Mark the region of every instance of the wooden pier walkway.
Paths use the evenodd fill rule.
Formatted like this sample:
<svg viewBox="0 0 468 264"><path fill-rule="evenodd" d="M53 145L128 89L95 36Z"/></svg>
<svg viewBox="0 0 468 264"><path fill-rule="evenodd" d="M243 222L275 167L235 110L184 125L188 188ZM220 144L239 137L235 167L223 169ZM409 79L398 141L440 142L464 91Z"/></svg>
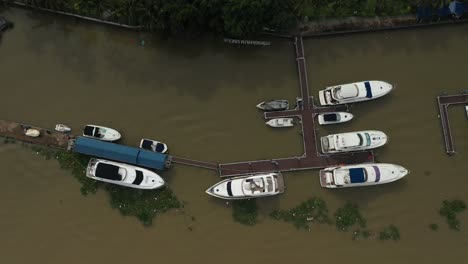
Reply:
<svg viewBox="0 0 468 264"><path fill-rule="evenodd" d="M172 156L171 161L176 164L180 164L213 170L217 171L221 177L240 175L254 173L318 169L326 167L347 164L354 164L374 161L374 156L372 151L367 151L351 153L331 155L324 155L319 152L315 124L316 115L320 113L339 111L348 111L348 105L320 107L315 105L309 89L308 82L306 62L304 51L302 36L295 36L294 41L299 81L299 85L301 97L297 98L297 108L290 110L275 112L268 112L264 114L265 119L284 117L295 117L301 120L304 154L301 156L278 159L249 161L241 162L220 164L209 162L194 160L187 158ZM69 150L69 143L74 136L45 129L8 121L0 121L0 136L11 138L45 146ZM439 105L441 109L445 109L443 115L443 127L448 126L448 117L446 113L446 106L457 103L460 97L438 98ZM26 136L24 132L28 128L35 128L41 132L41 136L36 138ZM450 131L448 128L447 133L451 136ZM465 102L467 98L463 97Z"/></svg>
<svg viewBox="0 0 468 264"><path fill-rule="evenodd" d="M450 105L463 104L468 104L468 94L459 94L455 95L451 95L437 96L437 100L439 111L439 117L441 121L442 128L444 141L447 154L451 155L455 154L454 144L451 131L449 119L448 108Z"/></svg>
<svg viewBox="0 0 468 264"><path fill-rule="evenodd" d="M47 129L19 123L4 120L0 120L0 136L39 145L67 150L69 146L69 141L73 136L66 134ZM29 128L37 129L40 133L40 136L35 138L31 137L25 135L25 130Z"/></svg>
<svg viewBox="0 0 468 264"><path fill-rule="evenodd" d="M217 163L213 163L209 162L201 161L185 158L173 156L171 156L172 160L172 163L179 164L181 164L191 166L208 169L215 170L217 171L219 167Z"/></svg>
<svg viewBox="0 0 468 264"><path fill-rule="evenodd" d="M303 40L301 36L296 36L294 40L301 97L297 101L297 109L275 112L266 112L264 115L265 119L279 118L284 117L296 117L301 120L304 152L303 156L297 157L293 157L281 159L262 160L220 164L219 167L219 173L221 177L225 177L253 173L316 169L343 164L354 164L374 161L374 157L372 151L367 151L335 155L324 155L318 152L315 124L315 116L320 113L339 111L348 111L348 106L344 105L325 107L319 107L314 104L313 97L311 97L308 82L306 62L303 45Z"/></svg>

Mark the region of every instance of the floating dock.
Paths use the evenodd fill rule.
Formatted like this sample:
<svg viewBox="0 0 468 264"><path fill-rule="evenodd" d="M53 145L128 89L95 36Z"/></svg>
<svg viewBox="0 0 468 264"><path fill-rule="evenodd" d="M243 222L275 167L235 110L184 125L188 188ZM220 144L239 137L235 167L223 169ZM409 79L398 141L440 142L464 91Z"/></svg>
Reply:
<svg viewBox="0 0 468 264"><path fill-rule="evenodd" d="M331 166L335 166L347 164L355 164L369 162L374 162L374 156L372 151L366 151L342 154L326 155L319 153L317 145L318 145L315 125L316 114L339 111L348 111L348 105L343 105L322 107L314 105L314 101L310 94L308 83L306 61L304 52L302 36L296 36L294 39L300 91L301 96L297 100L297 106L295 109L276 112L266 112L264 115L265 119L285 117L295 117L301 120L304 154L301 156L277 159L248 161L232 163L227 163L221 164L173 156L168 156L167 160L175 164L180 164L213 170L217 171L221 177L225 177L256 173L318 169ZM72 150L76 137L72 135L32 126L13 122L4 121L0 121L0 136L19 140L45 146L67 150ZM447 125L443 121L443 126L448 126L448 118L446 111L446 107L451 104L459 103L461 95L457 97L443 98L438 98L439 105L441 109L445 109L442 120L447 120ZM32 128L39 130L41 134L38 138L29 137L25 135L25 129ZM99 156L100 149L93 149L93 154ZM465 94L463 101L467 99ZM447 133L451 134L449 128Z"/></svg>
<svg viewBox="0 0 468 264"><path fill-rule="evenodd" d="M453 139L451 131L448 111L448 107L451 105L464 104L468 104L468 93L462 94L437 96L437 100L439 111L439 117L441 121L442 128L444 141L447 155L451 155L455 154Z"/></svg>
<svg viewBox="0 0 468 264"><path fill-rule="evenodd" d="M219 167L219 173L221 177L226 177L254 173L315 169L344 164L354 164L368 162L374 162L374 156L372 151L367 151L334 155L324 155L318 152L315 124L315 116L320 113L340 111L348 111L348 105L343 105L324 107L318 107L314 104L313 97L310 96L308 83L306 61L303 45L303 40L301 36L295 36L294 41L299 81L299 85L301 96L297 101L297 109L274 112L266 112L264 115L265 119L289 117L296 117L301 120L304 151L303 156L280 159L262 160L220 164Z"/></svg>
<svg viewBox="0 0 468 264"><path fill-rule="evenodd" d="M7 138L15 139L21 141L44 146L66 150L70 149L69 148L69 140L75 138L71 135L70 135L43 128L37 127L31 125L23 124L15 122L0 120L0 136ZM30 128L38 130L40 133L40 137L32 137L26 136L25 131Z"/></svg>

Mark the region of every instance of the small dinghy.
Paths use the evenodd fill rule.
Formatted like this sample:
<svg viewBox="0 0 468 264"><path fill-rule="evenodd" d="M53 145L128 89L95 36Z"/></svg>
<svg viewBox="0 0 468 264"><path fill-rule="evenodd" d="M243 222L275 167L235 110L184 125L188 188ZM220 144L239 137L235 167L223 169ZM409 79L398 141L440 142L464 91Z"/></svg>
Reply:
<svg viewBox="0 0 468 264"><path fill-rule="evenodd" d="M64 132L62 133L70 132L71 130L71 128L63 124L58 124L55 126L55 130L59 132Z"/></svg>
<svg viewBox="0 0 468 264"><path fill-rule="evenodd" d="M281 111L289 109L289 102L286 100L273 100L271 101L266 101L259 103L256 107L264 111Z"/></svg>
<svg viewBox="0 0 468 264"><path fill-rule="evenodd" d="M318 114L318 121L320 125L324 125L333 124L343 123L349 121L354 117L351 113L345 112L332 112L328 113Z"/></svg>
<svg viewBox="0 0 468 264"><path fill-rule="evenodd" d="M158 141L147 139L142 139L140 142L140 148L142 149L149 150L155 152L164 154L165 153L168 151L168 146L164 143Z"/></svg>
<svg viewBox="0 0 468 264"><path fill-rule="evenodd" d="M320 183L322 187L329 188L333 188L354 187L376 185L392 182L400 179L407 175L410 172L402 166L392 164L376 163L371 163L367 164L352 165L337 167L331 167L320 171Z"/></svg>
<svg viewBox="0 0 468 264"><path fill-rule="evenodd" d="M263 174L259 174L246 176L242 176L224 180L210 187L206 192L208 194L220 198L229 200L244 199L254 198L277 195L278 194L284 192L285 187L283 177L281 173L267 173Z"/></svg>
<svg viewBox="0 0 468 264"><path fill-rule="evenodd" d="M119 140L121 138L121 134L116 130L114 129L101 126L91 125L86 125L83 132L83 136L96 139L110 142Z"/></svg>
<svg viewBox="0 0 468 264"><path fill-rule="evenodd" d="M39 137L40 133L40 131L36 129L30 128L25 130L25 135L31 137Z"/></svg>
<svg viewBox="0 0 468 264"><path fill-rule="evenodd" d="M466 114L468 118L468 105L466 107L465 105Z"/></svg>
<svg viewBox="0 0 468 264"><path fill-rule="evenodd" d="M294 126L293 118L275 118L277 119L272 119L266 122L266 124L272 127L290 127Z"/></svg>

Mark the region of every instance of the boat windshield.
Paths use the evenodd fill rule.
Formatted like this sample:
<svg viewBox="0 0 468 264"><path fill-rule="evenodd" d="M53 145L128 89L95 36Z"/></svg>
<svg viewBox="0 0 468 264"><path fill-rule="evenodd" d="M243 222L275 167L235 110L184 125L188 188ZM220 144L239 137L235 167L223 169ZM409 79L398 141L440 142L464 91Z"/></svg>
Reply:
<svg viewBox="0 0 468 264"><path fill-rule="evenodd" d="M133 182L131 183L135 185L140 185L143 181L144 178L143 173L142 171L136 170L136 176Z"/></svg>
<svg viewBox="0 0 468 264"><path fill-rule="evenodd" d="M267 187L267 192L273 192L274 188L273 178L272 177L268 177L266 180L267 182L266 189Z"/></svg>
<svg viewBox="0 0 468 264"><path fill-rule="evenodd" d="M371 144L371 138L369 133L364 133L364 134L366 138L366 146L370 146Z"/></svg>
<svg viewBox="0 0 468 264"><path fill-rule="evenodd" d="M358 133L357 135L359 140L359 144L357 145L361 146L364 146L364 140L361 134Z"/></svg>
<svg viewBox="0 0 468 264"><path fill-rule="evenodd" d="M162 152L165 148L164 144L158 143L157 142L155 149L156 152Z"/></svg>

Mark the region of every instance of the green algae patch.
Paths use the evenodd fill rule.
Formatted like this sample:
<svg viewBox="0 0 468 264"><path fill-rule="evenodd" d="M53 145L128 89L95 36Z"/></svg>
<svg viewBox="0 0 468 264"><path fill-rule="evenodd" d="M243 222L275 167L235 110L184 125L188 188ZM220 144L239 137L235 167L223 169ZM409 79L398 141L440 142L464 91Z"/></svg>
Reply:
<svg viewBox="0 0 468 264"><path fill-rule="evenodd" d="M252 226L258 223L257 217L258 215L258 208L255 199L248 199L244 200L236 200L232 202L233 210L233 219L237 222L244 225L248 225Z"/></svg>
<svg viewBox="0 0 468 264"><path fill-rule="evenodd" d="M56 159L59 163L61 168L64 169L71 170L72 174L81 184L80 190L83 195L94 194L97 190L100 183L96 181L87 177L86 176L86 168L90 158L84 155L68 152L63 151L59 151L54 154ZM47 150L42 149L41 152L44 155L48 155Z"/></svg>
<svg viewBox="0 0 468 264"><path fill-rule="evenodd" d="M343 231L349 231L350 228L357 226L361 228L365 228L366 226L366 221L362 215L361 214L358 207L357 206L350 203L346 203L343 207L337 209L334 215L335 217L335 223L338 230Z"/></svg>
<svg viewBox="0 0 468 264"><path fill-rule="evenodd" d="M439 228L438 224L432 223L434 224L430 224L429 227L432 231L438 231Z"/></svg>
<svg viewBox="0 0 468 264"><path fill-rule="evenodd" d="M63 151L57 151L50 149L33 146L32 149L36 155L40 155L45 159L49 159L53 157L58 161L62 169L70 170L72 174L81 184L81 193L85 195L97 193L98 189L105 190L109 193L111 206L119 211L122 215L135 217L146 226L150 226L152 224L154 217L171 209L181 207L181 203L170 189L166 187L154 190L144 190L122 187L122 186L96 181L90 178L86 177L86 168L90 158L89 156Z"/></svg>
<svg viewBox="0 0 468 264"><path fill-rule="evenodd" d="M379 234L379 240L395 240L395 241L400 239L400 235L399 231L397 227L393 225L389 225L389 226L383 229Z"/></svg>
<svg viewBox="0 0 468 264"><path fill-rule="evenodd" d="M309 229L311 223L330 223L330 220L328 216L328 209L325 201L319 198L313 198L308 200L289 210L275 210L269 215L273 218L277 220L282 220L286 222L292 222L297 229Z"/></svg>
<svg viewBox="0 0 468 264"><path fill-rule="evenodd" d="M464 201L460 200L453 200L449 201L444 199L441 209L439 210L439 214L444 217L445 217L448 224L450 228L451 229L459 231L460 229L460 222L457 218L457 214L462 212L466 209L466 205Z"/></svg>
<svg viewBox="0 0 468 264"><path fill-rule="evenodd" d="M181 204L171 190L167 188L163 188L154 190L142 190L123 187L116 185L106 184L105 189L110 193L110 201L112 208L118 209L123 216L135 216L146 226L150 226L155 216L173 208L180 208Z"/></svg>

